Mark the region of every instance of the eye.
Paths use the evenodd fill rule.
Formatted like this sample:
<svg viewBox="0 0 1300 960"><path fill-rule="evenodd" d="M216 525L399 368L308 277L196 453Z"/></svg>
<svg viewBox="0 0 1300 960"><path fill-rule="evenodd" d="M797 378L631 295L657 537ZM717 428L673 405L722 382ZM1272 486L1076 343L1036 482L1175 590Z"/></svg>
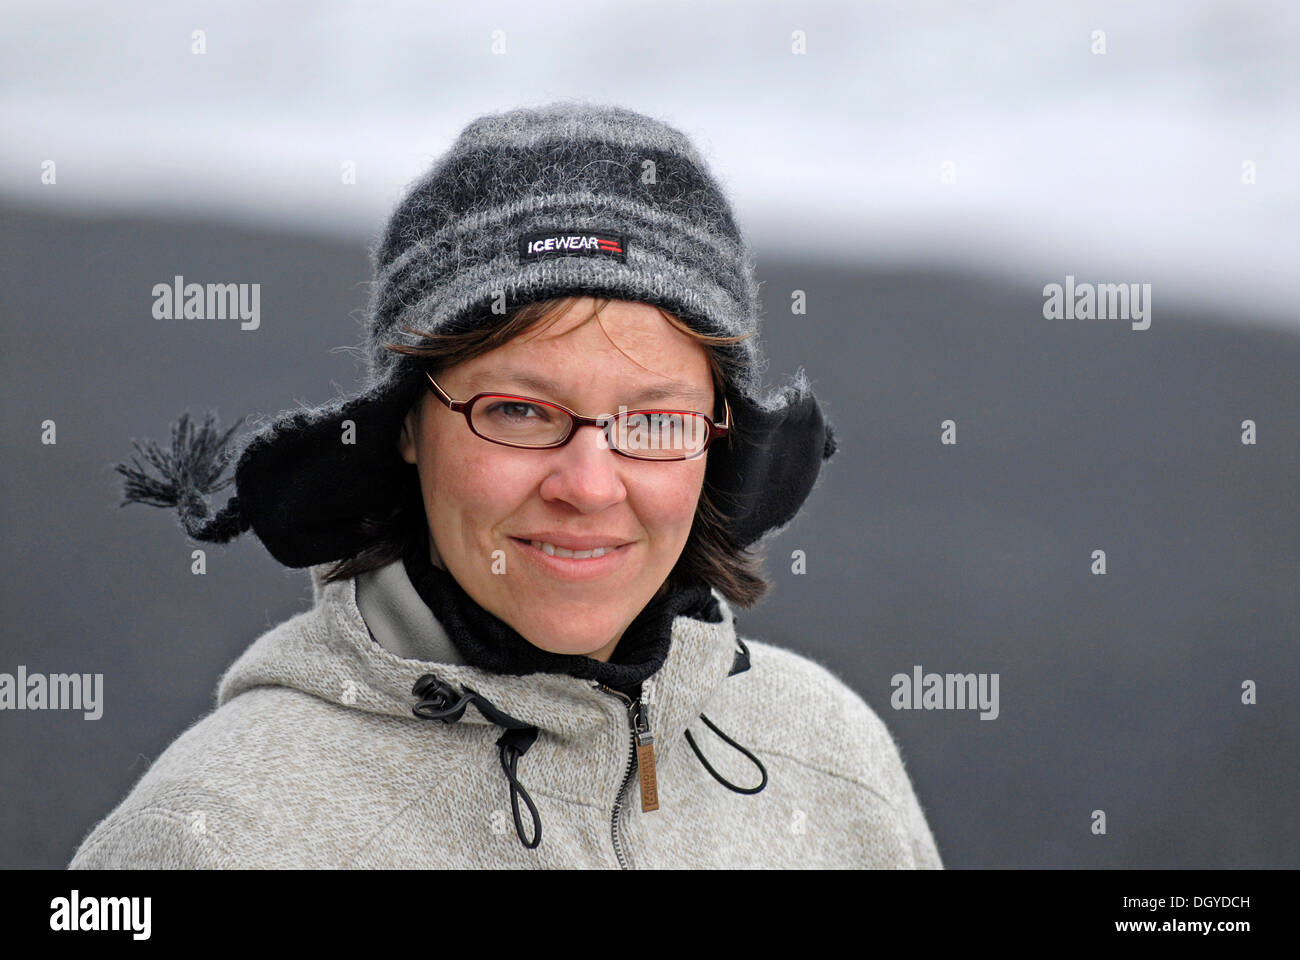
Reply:
<svg viewBox="0 0 1300 960"><path fill-rule="evenodd" d="M640 422L650 429L656 430L680 427L684 418L682 413L661 411L636 414L633 419Z"/></svg>
<svg viewBox="0 0 1300 960"><path fill-rule="evenodd" d="M489 404L486 411L491 418L499 423L514 424L534 420L544 423L550 419L549 412L543 408L526 402L502 400ZM535 416L528 416L529 411L535 412Z"/></svg>

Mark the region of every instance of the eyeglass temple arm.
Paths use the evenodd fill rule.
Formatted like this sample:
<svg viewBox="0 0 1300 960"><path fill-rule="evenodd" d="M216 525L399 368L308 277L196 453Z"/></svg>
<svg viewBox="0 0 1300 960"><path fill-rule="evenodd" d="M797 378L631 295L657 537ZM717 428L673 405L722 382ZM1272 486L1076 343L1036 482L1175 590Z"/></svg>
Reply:
<svg viewBox="0 0 1300 960"><path fill-rule="evenodd" d="M458 409L458 401L453 400L436 382L428 371L425 372L426 377L443 403L453 410Z"/></svg>

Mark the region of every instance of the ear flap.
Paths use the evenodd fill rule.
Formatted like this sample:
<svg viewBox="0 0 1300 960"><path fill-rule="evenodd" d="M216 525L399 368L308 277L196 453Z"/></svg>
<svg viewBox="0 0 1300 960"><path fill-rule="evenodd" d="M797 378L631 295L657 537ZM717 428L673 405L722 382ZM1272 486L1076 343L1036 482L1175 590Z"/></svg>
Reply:
<svg viewBox="0 0 1300 960"><path fill-rule="evenodd" d="M800 375L793 386L785 388L771 408L766 408L729 390L727 396L732 408L733 429L729 440L710 448L706 478L718 495L718 506L728 518L728 527L738 548L744 549L759 540L765 533L782 528L792 520L815 485L822 463L833 455L837 447L832 426L826 422L806 379Z"/></svg>
<svg viewBox="0 0 1300 960"><path fill-rule="evenodd" d="M419 396L419 378L408 378L377 393L370 393L346 402L284 415L249 444L239 459L235 477L242 510L256 536L278 562L293 568L313 566L351 556L364 546L361 520L386 516L397 504L402 484L416 468L403 460L397 450L403 416Z"/></svg>

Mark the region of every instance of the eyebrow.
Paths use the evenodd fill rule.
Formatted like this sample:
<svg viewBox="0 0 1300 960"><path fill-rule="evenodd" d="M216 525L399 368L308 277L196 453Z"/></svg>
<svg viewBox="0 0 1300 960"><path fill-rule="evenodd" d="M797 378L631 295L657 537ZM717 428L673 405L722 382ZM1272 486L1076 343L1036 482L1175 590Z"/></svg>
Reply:
<svg viewBox="0 0 1300 960"><path fill-rule="evenodd" d="M563 392L560 386L548 378L523 370L511 368L498 368L472 377L471 381L479 386L475 391L499 389L495 384L507 381L548 396L558 396ZM676 398L695 403L702 407L709 407L713 399L711 393L689 384L673 381L663 384L642 386L634 391L629 399L629 403L639 404L649 402L657 402Z"/></svg>

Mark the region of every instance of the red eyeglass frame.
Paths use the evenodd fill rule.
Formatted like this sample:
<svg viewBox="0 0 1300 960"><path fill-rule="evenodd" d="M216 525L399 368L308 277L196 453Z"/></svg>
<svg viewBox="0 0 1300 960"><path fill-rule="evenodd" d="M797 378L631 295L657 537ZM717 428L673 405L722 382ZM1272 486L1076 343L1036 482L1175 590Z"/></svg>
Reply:
<svg viewBox="0 0 1300 960"><path fill-rule="evenodd" d="M607 425L618 419L618 414L594 418L582 416L561 404L536 398L493 392L481 392L466 400L453 400L427 370L425 374L431 392L453 412L463 414L472 433L484 440L517 449L552 449L567 445L581 426L595 426L604 431ZM560 411L570 418L569 432L559 441L543 445L516 444L486 436L475 428L471 415L473 404L486 397L500 398L540 405ZM652 413L684 414L703 418L709 426L709 431L701 450L686 456L674 457L642 457L611 446L613 452L632 459L666 462L677 462L696 458L706 453L715 440L727 437L732 426L729 402L724 394L725 423L719 424L709 416L693 411L671 410L629 410L625 415Z"/></svg>

